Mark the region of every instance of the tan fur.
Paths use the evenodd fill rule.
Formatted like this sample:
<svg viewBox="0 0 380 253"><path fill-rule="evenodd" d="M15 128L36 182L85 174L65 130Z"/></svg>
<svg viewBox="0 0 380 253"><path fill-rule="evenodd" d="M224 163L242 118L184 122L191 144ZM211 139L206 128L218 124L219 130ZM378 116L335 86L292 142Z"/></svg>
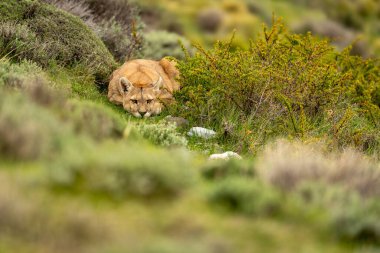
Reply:
<svg viewBox="0 0 380 253"><path fill-rule="evenodd" d="M129 61L125 63L119 68L113 72L108 88L108 97L111 102L116 104L123 105L124 109L137 117L148 117L161 113L164 104L169 103L173 100L173 92L179 90L180 86L176 80L180 74L176 67L176 63L165 58L158 61L140 59Z"/></svg>

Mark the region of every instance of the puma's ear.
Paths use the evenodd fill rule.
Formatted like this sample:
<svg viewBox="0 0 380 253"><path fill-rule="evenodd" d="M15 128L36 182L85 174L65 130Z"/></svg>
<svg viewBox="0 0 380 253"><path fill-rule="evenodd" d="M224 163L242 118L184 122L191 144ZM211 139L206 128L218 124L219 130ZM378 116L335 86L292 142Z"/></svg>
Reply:
<svg viewBox="0 0 380 253"><path fill-rule="evenodd" d="M163 85L163 80L161 76L160 76L157 82L154 84L153 85L155 91L159 91L160 89Z"/></svg>
<svg viewBox="0 0 380 253"><path fill-rule="evenodd" d="M133 88L133 84L125 77L121 77L119 81L119 90L120 94L122 94L129 91L132 86Z"/></svg>

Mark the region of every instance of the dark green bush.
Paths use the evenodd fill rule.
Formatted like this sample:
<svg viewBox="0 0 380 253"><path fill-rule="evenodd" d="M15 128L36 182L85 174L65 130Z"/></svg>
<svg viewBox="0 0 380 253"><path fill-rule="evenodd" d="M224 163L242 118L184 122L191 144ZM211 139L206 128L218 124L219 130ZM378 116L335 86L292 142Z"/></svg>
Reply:
<svg viewBox="0 0 380 253"><path fill-rule="evenodd" d="M364 136L371 135L373 130L375 136L370 138L375 142L370 144L368 150L372 151L379 146L378 140L379 132L375 131L380 110L371 103L371 95L379 83L379 66L375 60L364 60L358 57L349 56L348 52L337 53L327 41L318 39L309 34L301 35L288 33L278 20L271 29L264 28L263 33L253 41L248 49L232 47L231 43L218 42L212 50L207 51L199 46L197 55L179 62L182 88L176 95L178 103L172 108L176 113L198 125L212 128L226 133L224 137L237 148L242 145L246 151L253 148L253 152L269 139L280 136L304 137L309 136L320 138L326 135L333 135L335 130L347 126L350 121L345 118L347 111L355 110L363 125L359 127ZM351 134L341 141L340 146L348 146L355 142ZM334 123L327 116L331 111L338 120ZM360 96L354 92L356 86L361 86L363 91ZM224 131L225 123L232 126L229 132ZM358 144L366 147L365 140L360 140Z"/></svg>
<svg viewBox="0 0 380 253"><path fill-rule="evenodd" d="M358 203L352 203L349 207L345 206L341 206L340 209L333 213L330 223L333 230L338 237L350 241L355 240L364 242L369 243L373 242L380 243L380 214L380 207L378 199L371 199L373 200L362 201Z"/></svg>
<svg viewBox="0 0 380 253"><path fill-rule="evenodd" d="M99 0L82 0L78 1L74 0L43 0L43 1L52 5L82 19L88 27L90 27L101 39L113 55L119 62L123 62L136 54L142 43L142 34L141 36L142 25L137 14L136 8L126 0L115 0L111 1Z"/></svg>
<svg viewBox="0 0 380 253"><path fill-rule="evenodd" d="M216 205L231 211L249 215L272 215L279 214L281 210L281 198L278 192L272 188L255 179L244 178L244 177L231 176L227 178L217 181L213 184L212 189L208 197L209 202Z"/></svg>
<svg viewBox="0 0 380 253"><path fill-rule="evenodd" d="M20 1L7 0L0 3L0 56L8 56L19 61L27 59L35 62L41 66L46 67L53 61L63 66L74 66L79 64L83 65L88 73L94 74L97 79L102 82L106 81L115 66L115 62L112 56L102 42L80 19L46 4L35 1L20 0Z"/></svg>
<svg viewBox="0 0 380 253"><path fill-rule="evenodd" d="M94 146L90 144L83 147L74 147L66 152L56 163L47 165L50 176L50 182L54 186L70 190L83 190L112 197L116 199L124 198L130 196L150 197L154 196L159 197L173 197L181 193L191 185L194 179L194 173L190 167L189 155L185 151L175 150L165 151L141 144L131 143L126 144L122 143L106 143Z"/></svg>

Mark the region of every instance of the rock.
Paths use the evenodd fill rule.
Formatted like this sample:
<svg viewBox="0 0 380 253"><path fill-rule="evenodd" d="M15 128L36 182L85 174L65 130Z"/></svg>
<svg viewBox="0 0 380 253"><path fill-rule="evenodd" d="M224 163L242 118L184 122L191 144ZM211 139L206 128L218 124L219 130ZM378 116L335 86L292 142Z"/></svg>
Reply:
<svg viewBox="0 0 380 253"><path fill-rule="evenodd" d="M238 154L234 152L230 151L227 151L227 152L220 154L214 154L210 155L209 160L216 160L220 159L224 160L228 160L232 158L241 160L243 158Z"/></svg>
<svg viewBox="0 0 380 253"><path fill-rule="evenodd" d="M208 139L214 137L216 134L216 132L212 130L200 127L192 127L188 133L186 134L189 136L193 136L200 137L206 139Z"/></svg>
<svg viewBox="0 0 380 253"><path fill-rule="evenodd" d="M165 119L166 122L173 123L177 126L175 127L185 127L189 125L189 121L181 117L175 117L168 115Z"/></svg>

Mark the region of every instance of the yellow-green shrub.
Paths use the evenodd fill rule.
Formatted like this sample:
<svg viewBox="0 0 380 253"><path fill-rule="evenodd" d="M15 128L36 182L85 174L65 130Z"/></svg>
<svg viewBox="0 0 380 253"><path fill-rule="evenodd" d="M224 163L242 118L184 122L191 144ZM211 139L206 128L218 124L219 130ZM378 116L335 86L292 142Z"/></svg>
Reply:
<svg viewBox="0 0 380 253"><path fill-rule="evenodd" d="M343 120L347 110L355 111L365 125L361 130L370 132L376 129L379 108L372 103L370 98L379 82L379 68L375 61L351 57L346 53L337 53L328 41L315 38L311 34L301 35L288 33L282 23L278 21L269 29L264 27L263 33L253 41L248 49L232 47L230 43L217 42L214 49L207 51L199 45L197 55L179 62L182 88L176 95L178 102L174 109L182 116L191 120L197 124L215 128L225 132L225 137L234 139L235 144L246 138L245 149L249 148L250 143L256 143L260 146L268 139L278 136L286 136L305 137L309 136L320 137L332 134L341 122L345 127L350 120ZM340 119L334 124L325 117L331 109L336 112L339 107L342 113L334 116ZM225 124L236 126L231 132L225 131ZM353 92L358 86L363 87L362 95ZM352 144L349 135L342 145ZM379 133L375 131L376 139L375 147L378 146Z"/></svg>

